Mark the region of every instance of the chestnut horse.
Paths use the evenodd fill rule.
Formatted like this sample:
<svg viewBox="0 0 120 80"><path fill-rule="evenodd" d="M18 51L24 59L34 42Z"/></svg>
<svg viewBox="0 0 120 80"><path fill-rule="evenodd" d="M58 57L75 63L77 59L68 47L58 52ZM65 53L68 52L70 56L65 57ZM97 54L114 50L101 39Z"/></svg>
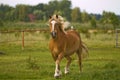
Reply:
<svg viewBox="0 0 120 80"><path fill-rule="evenodd" d="M82 71L82 49L85 49L87 52L87 48L83 44L80 37L79 33L74 30L69 30L65 32L62 28L63 28L62 24L64 23L59 20L59 16L57 15L55 16L50 17L49 21L49 25L52 38L51 39L49 44L49 48L52 54L52 56L54 60L56 65L54 77L56 78L60 76L61 76L60 65L60 61L65 57L68 61L65 68L65 74L69 73L69 68L71 61L72 60L70 56L74 53L76 52L78 56L79 61L80 71Z"/></svg>

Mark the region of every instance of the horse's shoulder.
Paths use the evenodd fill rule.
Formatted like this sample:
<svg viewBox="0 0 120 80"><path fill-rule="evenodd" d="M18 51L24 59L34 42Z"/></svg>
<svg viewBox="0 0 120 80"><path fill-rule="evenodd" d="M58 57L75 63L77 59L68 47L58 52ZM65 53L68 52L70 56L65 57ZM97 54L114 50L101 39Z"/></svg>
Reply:
<svg viewBox="0 0 120 80"><path fill-rule="evenodd" d="M80 38L80 36L78 32L74 30L70 30L66 32L68 33L66 35L68 39L70 39L75 38L73 39L78 38L76 39Z"/></svg>

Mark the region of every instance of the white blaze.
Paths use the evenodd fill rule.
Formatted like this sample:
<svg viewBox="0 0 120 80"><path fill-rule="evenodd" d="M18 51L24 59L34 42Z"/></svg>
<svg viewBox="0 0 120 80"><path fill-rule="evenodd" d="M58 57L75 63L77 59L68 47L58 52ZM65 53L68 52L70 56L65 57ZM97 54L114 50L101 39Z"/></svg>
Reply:
<svg viewBox="0 0 120 80"><path fill-rule="evenodd" d="M56 21L52 20L54 21L51 21L52 27L52 31L54 31L54 29Z"/></svg>

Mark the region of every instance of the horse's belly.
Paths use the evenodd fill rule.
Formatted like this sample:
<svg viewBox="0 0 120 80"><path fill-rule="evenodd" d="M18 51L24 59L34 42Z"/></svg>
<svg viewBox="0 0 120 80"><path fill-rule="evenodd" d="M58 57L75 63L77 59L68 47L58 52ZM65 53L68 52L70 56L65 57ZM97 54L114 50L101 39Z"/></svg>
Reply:
<svg viewBox="0 0 120 80"><path fill-rule="evenodd" d="M65 54L67 55L72 54L78 50L79 49L79 45L75 45L77 46L73 46L66 49Z"/></svg>

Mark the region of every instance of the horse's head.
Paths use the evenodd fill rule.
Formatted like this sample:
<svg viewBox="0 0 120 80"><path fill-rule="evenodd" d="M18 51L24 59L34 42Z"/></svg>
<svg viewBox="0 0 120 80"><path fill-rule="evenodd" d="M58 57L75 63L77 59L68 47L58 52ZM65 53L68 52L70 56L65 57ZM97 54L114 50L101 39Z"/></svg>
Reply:
<svg viewBox="0 0 120 80"><path fill-rule="evenodd" d="M51 17L50 15L49 24L50 30L52 37L52 38L56 38L58 33L58 31L59 31L63 30L61 28L62 24L60 20L58 15L54 15Z"/></svg>

